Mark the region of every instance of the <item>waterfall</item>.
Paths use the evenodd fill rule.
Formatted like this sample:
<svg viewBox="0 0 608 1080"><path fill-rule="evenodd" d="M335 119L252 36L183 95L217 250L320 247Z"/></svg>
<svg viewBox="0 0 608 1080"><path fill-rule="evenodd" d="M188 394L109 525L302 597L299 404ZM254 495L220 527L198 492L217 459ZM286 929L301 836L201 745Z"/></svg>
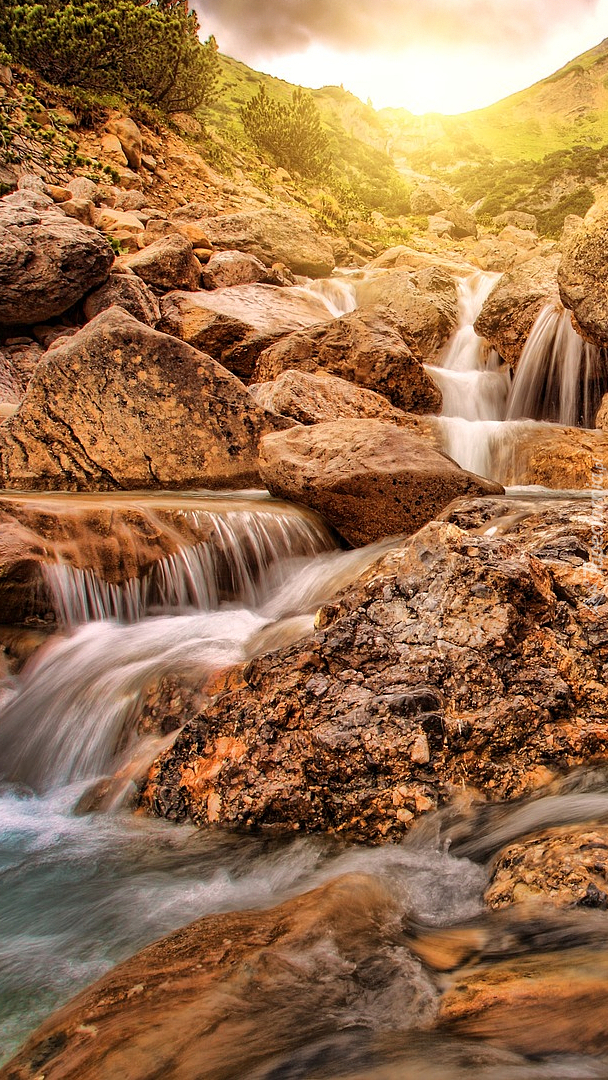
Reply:
<svg viewBox="0 0 608 1080"><path fill-rule="evenodd" d="M136 622L152 612L217 609L221 601L232 601L254 607L259 600L261 581L271 568L285 567L285 560L314 556L333 547L333 540L320 520L304 513L237 509L220 513L199 509L183 509L181 514L185 520L199 530L211 522L212 534L209 540L190 546L180 546L176 552L162 559L142 578L133 578L123 584L107 583L89 569L82 570L67 563L53 562L43 565L43 576L50 593L58 620L67 627L98 620L116 619L124 623Z"/></svg>
<svg viewBox="0 0 608 1080"><path fill-rule="evenodd" d="M536 435L552 431L551 424L591 427L606 379L606 362L601 350L583 340L573 328L570 313L558 304L546 305L537 316L512 381L510 369L474 330L474 324L487 297L500 275L478 273L459 284L460 324L440 356L438 365L425 365L427 371L442 391L443 407L441 416L428 418L444 450L465 469L508 485L526 485L529 456Z"/></svg>
<svg viewBox="0 0 608 1080"><path fill-rule="evenodd" d="M438 358L438 365L424 365L428 373L441 390L443 398L442 416L457 417L470 421L493 421L503 419L510 385L510 373L508 367L502 364L498 355L474 330L474 324L488 295L500 275L479 272L459 282L459 326Z"/></svg>
<svg viewBox="0 0 608 1080"><path fill-rule="evenodd" d="M559 304L545 305L537 317L519 361L507 405L506 419L523 418L554 421L566 426L593 427L595 412L599 403L597 390L602 360L600 349L582 339L572 326L571 313Z"/></svg>
<svg viewBox="0 0 608 1080"><path fill-rule="evenodd" d="M337 318L356 309L357 305L355 286L344 278L335 276L330 278L312 280L307 287L308 291L321 298L332 315Z"/></svg>

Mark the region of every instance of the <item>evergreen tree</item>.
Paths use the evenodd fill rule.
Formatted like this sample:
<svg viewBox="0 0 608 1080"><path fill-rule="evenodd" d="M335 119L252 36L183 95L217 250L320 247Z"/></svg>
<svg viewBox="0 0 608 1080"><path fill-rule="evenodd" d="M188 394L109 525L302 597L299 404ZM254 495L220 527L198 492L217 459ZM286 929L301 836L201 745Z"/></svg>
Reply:
<svg viewBox="0 0 608 1080"><path fill-rule="evenodd" d="M192 110L210 101L214 93L218 67L217 44L212 36L203 44L198 37L199 26L195 13L188 10L187 0L69 0L4 0L0 13L0 41L16 60L30 66L50 82L60 85L72 85L97 90L116 90L129 95L138 94L167 111Z"/></svg>
<svg viewBox="0 0 608 1080"><path fill-rule="evenodd" d="M264 84L260 84L257 95L240 111L245 129L255 145L269 153L278 165L297 171L304 176L319 178L329 167L330 158L329 139L322 126L320 115L311 96L299 88L293 91L290 102L285 104L273 100L268 96Z"/></svg>

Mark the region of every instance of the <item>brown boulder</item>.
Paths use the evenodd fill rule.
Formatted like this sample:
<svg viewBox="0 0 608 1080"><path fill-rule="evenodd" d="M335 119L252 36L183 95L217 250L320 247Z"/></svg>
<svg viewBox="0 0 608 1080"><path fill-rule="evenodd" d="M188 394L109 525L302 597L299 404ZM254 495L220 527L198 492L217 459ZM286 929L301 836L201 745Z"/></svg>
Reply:
<svg viewBox="0 0 608 1080"><path fill-rule="evenodd" d="M495 286L484 304L475 324L475 331L487 340L506 362L513 366L517 364L537 316L546 304L559 302L556 273L559 256L554 255L546 258L531 259L522 266L503 275Z"/></svg>
<svg viewBox="0 0 608 1080"><path fill-rule="evenodd" d="M300 211L265 209L215 217L205 217L202 223L213 246L221 250L237 250L254 255L266 265L271 266L277 262L283 263L294 273L316 278L329 276L335 265L332 243L320 233L312 218ZM174 213L173 220L178 220Z"/></svg>
<svg viewBox="0 0 608 1080"><path fill-rule="evenodd" d="M387 883L370 875L351 873L270 910L213 915L200 920L151 945L117 967L42 1024L7 1067L6 1077L33 1080L43 1072L47 1080L149 1080L154 1074L177 1080L228 1080L258 1076L259 1065L263 1076L277 1075L275 1055L310 1046L323 1037L335 1035L336 1027L369 1026L369 1016L378 1015L398 1030L431 1024L436 1014L439 992L393 928L399 924L400 907Z"/></svg>
<svg viewBox="0 0 608 1080"><path fill-rule="evenodd" d="M380 305L386 306L396 320L402 335L415 356L422 361L430 359L445 343L458 324L457 291L453 276L438 268L429 268L413 274L401 269L376 270L365 274L362 280L356 282L357 301L361 310Z"/></svg>
<svg viewBox="0 0 608 1080"><path fill-rule="evenodd" d="M133 169L137 170L141 167L142 145L142 135L137 125L132 119L124 117L115 117L108 122L107 130L118 138L128 165Z"/></svg>
<svg viewBox="0 0 608 1080"><path fill-rule="evenodd" d="M140 277L135 274L111 273L104 285L87 296L83 306L86 319L90 320L103 311L115 305L119 306L140 321L154 327L160 320L160 309L155 295Z"/></svg>
<svg viewBox="0 0 608 1080"><path fill-rule="evenodd" d="M258 359L255 370L255 380L261 382L271 381L286 370L292 369L311 373L324 371L383 395L398 409L422 413L439 412L441 408L441 393L403 339L398 321L388 309L359 309L312 329L294 333L262 352Z"/></svg>
<svg viewBox="0 0 608 1080"><path fill-rule="evenodd" d="M249 284L210 291L199 291L192 293L173 291L163 297L160 304L163 330L207 352L242 378L249 378L260 353L272 343L295 330L328 321L332 316L321 298L297 288L288 289L262 284Z"/></svg>
<svg viewBox="0 0 608 1080"><path fill-rule="evenodd" d="M579 905L585 908L608 908L608 826L566 827L548 830L519 840L502 849L494 861L490 883L485 893L485 901L492 908L499 909L516 903L549 902L559 907Z"/></svg>
<svg viewBox="0 0 608 1080"><path fill-rule="evenodd" d="M19 412L0 427L0 474L4 487L30 489L107 490L125 488L247 487L258 484L257 445L260 435L287 424L258 408L241 383L213 360L184 343L152 330L117 307L101 314L71 338L51 351L46 362L37 368Z"/></svg>
<svg viewBox="0 0 608 1080"><path fill-rule="evenodd" d="M354 546L362 546L388 536L413 532L437 515L453 499L465 494L486 494L503 491L500 486L463 471L448 457L433 449L420 437L384 421L345 419L272 434L263 439L260 446L260 469L265 485L272 494L309 506L321 513L347 542Z"/></svg>
<svg viewBox="0 0 608 1080"><path fill-rule="evenodd" d="M556 511L549 504L513 537L462 530L444 522L433 522L383 556L346 592L316 614L316 634L289 647L255 659L241 671L243 681L222 692L200 716L192 715L174 745L153 767L144 796L145 805L172 819L246 827L273 826L307 831L334 829L368 842L398 837L414 818L463 791L495 801L517 798L547 783L548 778L586 762L608 761L606 654L608 604L599 602L607 587L600 569L595 573L598 603L594 604L594 511L587 506ZM580 567L571 562L575 550L581 550ZM542 520L542 537L536 538L538 518Z"/></svg>
<svg viewBox="0 0 608 1080"><path fill-rule="evenodd" d="M562 258L558 273L559 291L563 304L573 312L579 325L587 337L599 346L608 344L608 258L607 254L608 236L608 199L604 199L592 207L580 228L569 232L562 242Z"/></svg>
<svg viewBox="0 0 608 1080"><path fill-rule="evenodd" d="M91 289L107 279L114 258L112 250L100 233L55 210L38 210L27 208L8 208L5 199L0 202L0 325L34 324L63 313Z"/></svg>
<svg viewBox="0 0 608 1080"><path fill-rule="evenodd" d="M242 252L233 251L215 252L209 259L203 270L201 281L204 288L209 289L214 289L251 283L279 284L275 274L271 271L256 257Z"/></svg>
<svg viewBox="0 0 608 1080"><path fill-rule="evenodd" d="M391 405L386 397L324 372L312 373L301 371L288 370L281 373L275 381L250 385L248 389L261 407L275 413L290 417L299 423L306 425L317 424L349 417L382 419L399 426L412 426L412 417Z"/></svg>
<svg viewBox="0 0 608 1080"><path fill-rule="evenodd" d="M559 1054L605 1054L608 1050L606 1022L606 996L608 989L608 953L596 926L596 940L586 948L571 948L560 951L547 949L539 933L540 949L536 955L508 958L499 962L471 967L456 978L442 1001L439 1020L444 1031L462 1038L489 1041L494 1045L522 1053L549 1057L555 1061ZM585 924L572 927L572 936L586 941ZM549 942L557 927L549 922L543 929ZM538 928L531 920L527 930L528 942ZM504 926L504 931L512 936L512 927Z"/></svg>
<svg viewBox="0 0 608 1080"><path fill-rule="evenodd" d="M604 394L595 418L595 427L608 432L608 394Z"/></svg>
<svg viewBox="0 0 608 1080"><path fill-rule="evenodd" d="M161 238L140 251L124 257L123 263L149 285L161 291L175 289L197 290L199 286L201 267L193 252L192 244L177 232Z"/></svg>

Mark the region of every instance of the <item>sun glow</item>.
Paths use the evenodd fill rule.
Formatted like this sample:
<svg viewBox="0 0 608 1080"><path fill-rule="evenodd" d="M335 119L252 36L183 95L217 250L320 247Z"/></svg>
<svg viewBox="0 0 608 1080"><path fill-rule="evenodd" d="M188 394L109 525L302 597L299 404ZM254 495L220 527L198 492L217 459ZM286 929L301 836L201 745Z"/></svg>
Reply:
<svg viewBox="0 0 608 1080"><path fill-rule="evenodd" d="M542 51L530 47L518 55L497 36L495 47L453 45L438 38L434 45L415 43L398 54L384 51L339 51L323 45L312 45L303 52L256 56L254 61L241 53L240 59L253 63L256 68L296 84L316 88L326 85L342 85L364 101L369 99L376 109L388 107L403 108L417 114L432 112L454 114L484 107L551 74L579 54L599 43L606 34L608 23L608 0L599 0L594 14L580 19L567 28L559 27L543 44Z"/></svg>

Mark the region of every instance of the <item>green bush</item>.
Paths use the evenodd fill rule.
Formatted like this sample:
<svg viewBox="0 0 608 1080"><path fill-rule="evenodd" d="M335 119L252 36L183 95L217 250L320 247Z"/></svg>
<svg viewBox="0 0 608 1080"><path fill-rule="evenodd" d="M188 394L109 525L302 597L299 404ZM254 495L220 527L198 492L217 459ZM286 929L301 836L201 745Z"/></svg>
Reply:
<svg viewBox="0 0 608 1080"><path fill-rule="evenodd" d="M205 44L199 41L197 16L188 10L187 0L73 0L65 4L60 0L4 0L0 13L0 41L18 62L25 64L56 85L71 85L99 91L113 90L129 96L137 96L167 111L190 111L208 102L213 97L218 66L216 41L212 36Z"/></svg>
<svg viewBox="0 0 608 1080"><path fill-rule="evenodd" d="M288 103L274 101L268 95L262 83L257 93L241 111L241 117L247 134L258 148L269 153L276 164L290 171L296 171L306 177L320 178L326 172L330 161L329 139L322 126L320 115L310 94L305 93L301 88L294 90Z"/></svg>

